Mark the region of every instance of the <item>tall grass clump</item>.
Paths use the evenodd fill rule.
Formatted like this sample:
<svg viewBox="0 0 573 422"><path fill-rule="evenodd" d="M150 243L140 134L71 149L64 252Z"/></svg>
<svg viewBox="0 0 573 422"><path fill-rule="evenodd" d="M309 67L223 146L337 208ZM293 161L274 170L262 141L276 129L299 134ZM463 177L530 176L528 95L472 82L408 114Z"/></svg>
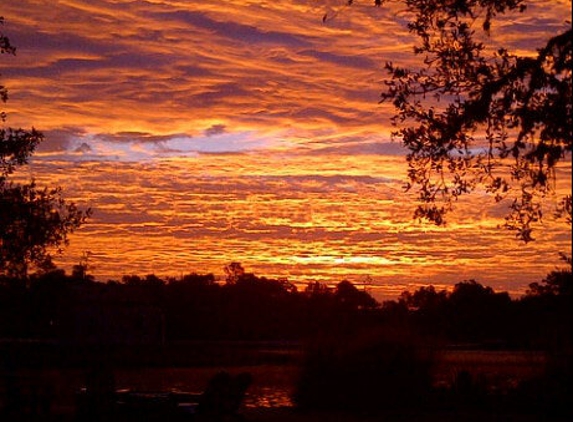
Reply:
<svg viewBox="0 0 573 422"><path fill-rule="evenodd" d="M304 409L384 410L422 404L431 392L433 353L429 345L411 332L404 330L375 328L377 329L363 329L349 333L332 333L319 336L309 344L306 356L294 397L295 404Z"/></svg>

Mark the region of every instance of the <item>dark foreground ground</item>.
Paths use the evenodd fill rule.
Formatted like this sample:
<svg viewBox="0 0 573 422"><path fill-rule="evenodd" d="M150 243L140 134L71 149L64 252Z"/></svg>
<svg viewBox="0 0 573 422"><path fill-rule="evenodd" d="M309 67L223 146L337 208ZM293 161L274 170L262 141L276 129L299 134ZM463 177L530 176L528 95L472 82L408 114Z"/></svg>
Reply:
<svg viewBox="0 0 573 422"><path fill-rule="evenodd" d="M481 411L456 411L424 412L412 410L406 410L398 412L374 414L365 414L345 412L321 411L302 411L292 408L250 408L242 411L240 421L245 422L570 422L570 418L546 415L514 413L493 414ZM44 422L80 422L74 415L73 411L55 413L47 419L34 420ZM165 422L169 422L166 418Z"/></svg>
<svg viewBox="0 0 573 422"><path fill-rule="evenodd" d="M375 415L321 411L313 411L305 412L290 408L276 409L250 409L245 412L246 422L538 422L543 421L570 422L570 418L535 414L531 415L523 414L494 414L477 411L449 412L445 411L432 413L417 412L414 410Z"/></svg>

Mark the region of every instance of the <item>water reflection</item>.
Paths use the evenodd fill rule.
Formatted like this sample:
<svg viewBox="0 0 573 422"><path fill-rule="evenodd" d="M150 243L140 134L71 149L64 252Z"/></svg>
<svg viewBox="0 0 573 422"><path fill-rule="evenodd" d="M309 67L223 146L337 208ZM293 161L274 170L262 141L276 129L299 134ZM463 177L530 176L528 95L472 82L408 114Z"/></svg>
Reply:
<svg viewBox="0 0 573 422"><path fill-rule="evenodd" d="M255 365L251 366L223 367L161 368L124 368L116 370L116 383L118 387L139 391L172 391L201 392L205 387L213 375L221 371L226 371L234 375L244 372L250 373L253 377L253 382L247 391L244 403L244 407L253 408L293 407L292 394L298 378L299 368L291 365Z"/></svg>
<svg viewBox="0 0 573 422"><path fill-rule="evenodd" d="M285 388L269 387L262 387L247 393L245 400L245 407L252 408L265 408L288 407L293 407L293 404L291 395L291 391Z"/></svg>

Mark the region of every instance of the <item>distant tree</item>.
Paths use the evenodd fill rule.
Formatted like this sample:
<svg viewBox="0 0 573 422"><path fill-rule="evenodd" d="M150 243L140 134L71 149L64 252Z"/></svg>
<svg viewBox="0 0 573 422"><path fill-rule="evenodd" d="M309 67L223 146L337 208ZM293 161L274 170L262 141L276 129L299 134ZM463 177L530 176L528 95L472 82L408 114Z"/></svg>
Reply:
<svg viewBox="0 0 573 422"><path fill-rule="evenodd" d="M72 267L72 272L71 279L78 281L82 281L93 282L95 279L93 275L88 275L88 268L89 270L88 264L90 252L86 250L82 255L80 262Z"/></svg>
<svg viewBox="0 0 573 422"><path fill-rule="evenodd" d="M398 301L384 302L382 310L391 317L401 317L422 332L451 341L469 341L474 342L489 341L502 342L510 338L511 328L514 319L513 315L512 300L507 292L496 292L490 287L485 286L473 280L457 283L451 292L444 290L438 291L432 286L422 287L413 292L406 291L401 294Z"/></svg>
<svg viewBox="0 0 573 422"><path fill-rule="evenodd" d="M197 287L208 287L216 285L215 277L212 273L206 274L201 274L191 273L193 274L188 274L182 277L181 280L174 280L170 281L170 284L175 284L179 283L187 285L191 285Z"/></svg>
<svg viewBox="0 0 573 422"><path fill-rule="evenodd" d="M245 270L240 262L231 262L230 264L224 267L224 269L226 276L226 284L234 284L238 282L245 274Z"/></svg>
<svg viewBox="0 0 573 422"><path fill-rule="evenodd" d="M346 280L344 280L337 285L334 294L335 299L347 309L373 309L379 306L378 302L367 292L363 290L359 290L354 284Z"/></svg>
<svg viewBox="0 0 573 422"><path fill-rule="evenodd" d="M496 302L507 303L511 300L507 292L495 292L492 288L481 284L474 280L468 280L456 284L452 292L449 296L449 300L458 306L460 309L465 308L467 309L476 306L476 308L481 309L486 313L487 309L486 303L493 304Z"/></svg>
<svg viewBox="0 0 573 422"><path fill-rule="evenodd" d="M9 179L18 166L25 165L39 143L44 139L42 134L34 129L28 130L5 127L6 113L0 112L1 127L0 132L0 273L20 279L26 279L30 265L47 268L52 267L50 249L59 248L68 242L68 235L84 223L90 212L81 210L73 203L65 201L60 187L39 188L33 180L27 183L16 183ZM12 54L16 51L6 36L0 30L0 54ZM0 84L0 100L5 103L8 98L7 89ZM4 19L0 17L0 26Z"/></svg>
<svg viewBox="0 0 573 422"><path fill-rule="evenodd" d="M571 297L573 290L573 278L571 269L564 269L560 270L556 270L549 273L540 283L536 282L529 284L529 288L526 293L529 296L563 296Z"/></svg>
<svg viewBox="0 0 573 422"><path fill-rule="evenodd" d="M437 292L433 285L425 287L423 286L413 293L406 291L400 295L400 300L410 309L433 310L437 308L443 307L444 304L448 297L447 291L443 290Z"/></svg>
<svg viewBox="0 0 573 422"><path fill-rule="evenodd" d="M402 4L409 19L408 29L420 39L413 52L420 57L420 68L408 68L389 62L386 67L391 77L382 96L382 102L391 102L397 111L392 121L397 130L392 135L408 149L408 189L416 189L420 203L414 217L426 219L440 225L445 224L445 216L459 197L482 187L498 201L512 199L505 226L516 231L518 237L527 242L531 240L533 227L543 216L545 196L554 194L556 167L570 155L573 137L572 102L572 46L571 21L564 22L564 32L552 36L538 48L536 56L520 56L509 51L507 46L495 45L489 36L496 16L512 12L525 12L525 0L375 0L376 6L392 2ZM562 198L562 210L568 211L570 223L571 194Z"/></svg>
<svg viewBox="0 0 573 422"><path fill-rule="evenodd" d="M304 293L308 296L312 297L319 296L326 296L330 294L331 293L331 289L325 284L317 281L315 282L309 282L305 288Z"/></svg>
<svg viewBox="0 0 573 422"><path fill-rule="evenodd" d="M508 327L508 317L511 306L511 298L507 292L496 292L490 287L484 286L474 280L470 280L456 284L448 299L447 308L450 320L450 335L459 340L477 341L494 339L501 340L507 338L507 333L511 331Z"/></svg>
<svg viewBox="0 0 573 422"><path fill-rule="evenodd" d="M536 347L544 348L550 351L549 360L549 367L558 370L554 375L560 378L566 376L570 395L571 389L573 354L573 304L572 300L573 284L571 258L562 256L569 267L553 270L539 282L531 283L525 295L518 301L521 313L519 321L522 325L522 329L528 336Z"/></svg>
<svg viewBox="0 0 573 422"><path fill-rule="evenodd" d="M289 293L298 293L298 289L296 285L288 280L288 278L281 278L277 280L277 281L281 287L282 290Z"/></svg>
<svg viewBox="0 0 573 422"><path fill-rule="evenodd" d="M122 277L122 283L128 286L153 287L161 287L165 286L166 282L154 274L149 274L142 278L137 275L126 275Z"/></svg>

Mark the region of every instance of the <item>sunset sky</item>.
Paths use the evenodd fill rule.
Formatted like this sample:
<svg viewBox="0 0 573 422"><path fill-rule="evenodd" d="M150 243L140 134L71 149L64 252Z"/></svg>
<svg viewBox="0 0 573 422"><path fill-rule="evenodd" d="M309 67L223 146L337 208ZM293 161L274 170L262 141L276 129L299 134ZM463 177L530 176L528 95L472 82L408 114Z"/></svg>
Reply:
<svg viewBox="0 0 573 422"><path fill-rule="evenodd" d="M401 291L432 283L441 288L469 279L518 295L561 263L557 252L571 253L571 227L548 216L528 246L516 240L513 233L499 229L508 203L496 204L479 192L459 202L446 227L439 228L413 220L414 202L403 190L406 174L404 151L390 140L391 107L378 103L386 75L383 63L418 64L412 53L413 40L406 30L407 16L396 5L376 8L367 0L345 8L345 0L232 0L226 1L142 0L22 0L2 2L0 13L5 19L3 30L18 49L15 57L3 55L0 62L2 81L9 91L7 126L40 129L47 137L28 168L20 171L42 183L62 185L67 198L94 210L88 224L71 237L71 242L56 262L67 270L89 251L89 270L98 280L118 279L124 274L178 276L191 272L222 274L224 265L239 260L248 271L270 277L286 277L298 284L313 280L333 283L346 279L356 283L369 282L376 298L395 298ZM532 54L550 36L564 31L571 16L571 1L542 0L530 3L527 11L494 22L491 37L519 54ZM559 170L562 192L571 190L571 159Z"/></svg>

